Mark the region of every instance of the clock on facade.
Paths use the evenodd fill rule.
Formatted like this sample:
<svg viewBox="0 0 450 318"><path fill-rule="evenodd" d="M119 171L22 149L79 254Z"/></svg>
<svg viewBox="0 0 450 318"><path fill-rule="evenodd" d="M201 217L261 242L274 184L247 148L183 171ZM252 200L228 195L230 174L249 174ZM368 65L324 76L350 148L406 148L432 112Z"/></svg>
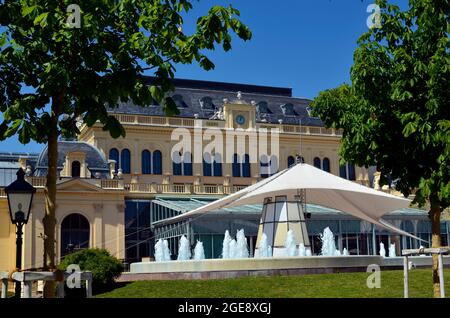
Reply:
<svg viewBox="0 0 450 318"><path fill-rule="evenodd" d="M237 115L235 119L237 124L242 125L244 124L246 120L244 116L242 115Z"/></svg>

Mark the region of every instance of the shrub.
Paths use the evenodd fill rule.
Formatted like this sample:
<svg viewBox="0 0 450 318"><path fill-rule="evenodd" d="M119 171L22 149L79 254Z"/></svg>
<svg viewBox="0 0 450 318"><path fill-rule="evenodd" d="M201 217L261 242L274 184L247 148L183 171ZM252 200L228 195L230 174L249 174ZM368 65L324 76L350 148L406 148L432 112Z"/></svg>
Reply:
<svg viewBox="0 0 450 318"><path fill-rule="evenodd" d="M123 270L123 266L121 262L110 254L106 249L92 248L88 249L84 249L65 256L63 260L58 267L62 270L66 270L70 264L76 264L80 266L80 270L85 271L91 271L93 275L93 287L96 289L113 283L115 278L119 276Z"/></svg>

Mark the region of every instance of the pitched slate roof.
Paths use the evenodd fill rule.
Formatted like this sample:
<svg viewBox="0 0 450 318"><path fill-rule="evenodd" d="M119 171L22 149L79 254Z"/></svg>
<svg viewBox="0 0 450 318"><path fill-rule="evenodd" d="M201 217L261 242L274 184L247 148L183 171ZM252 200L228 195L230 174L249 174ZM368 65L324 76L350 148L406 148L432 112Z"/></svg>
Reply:
<svg viewBox="0 0 450 318"><path fill-rule="evenodd" d="M66 155L68 152L75 151L84 152L86 155L85 159L87 164L88 168L93 175L97 172L100 172L101 176L106 178L109 172L108 162L106 159L97 148L85 142L77 141L58 141L58 160L57 164L58 168L58 171L62 170ZM47 172L48 157L47 156L47 145L39 156L36 166L35 176L45 176Z"/></svg>
<svg viewBox="0 0 450 318"><path fill-rule="evenodd" d="M257 122L266 123L279 124L281 119L283 124L288 124L299 125L301 120L301 125L316 126L323 126L323 122L320 119L312 117L308 114L309 105L311 101L307 99L292 97L292 88L285 88L240 84L178 79L173 80L176 89L169 95L173 97L180 111L179 117L191 118L210 119L219 108L223 106L223 101L225 98L231 101L236 99L238 91L242 92L242 100L250 104L253 100L256 104L257 112ZM118 103L117 107L108 109L110 112L128 114L135 114L153 116L165 116L161 106L156 104L143 107L134 104L130 101ZM149 85L155 80L150 76L148 80Z"/></svg>

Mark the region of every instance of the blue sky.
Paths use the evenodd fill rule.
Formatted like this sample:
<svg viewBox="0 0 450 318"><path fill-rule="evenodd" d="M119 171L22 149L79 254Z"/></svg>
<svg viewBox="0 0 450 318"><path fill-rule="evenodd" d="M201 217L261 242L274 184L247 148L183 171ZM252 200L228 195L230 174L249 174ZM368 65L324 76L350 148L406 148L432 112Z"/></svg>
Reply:
<svg viewBox="0 0 450 318"><path fill-rule="evenodd" d="M213 0L193 0L194 9L186 19L187 32L198 16L204 14L214 4L226 5L230 3L241 11L241 20L251 28L254 38L247 43L236 39L233 43L233 49L225 54L221 49L208 54L216 65L215 69L209 72L203 71L197 66L178 65L176 77L206 80L243 83L287 87L293 88L293 96L313 98L322 90L334 87L349 81L349 73L358 37L367 31L366 21L370 13L366 12L367 6L375 1L367 0L237 0L233 1ZM22 146L15 137L0 143L0 151L38 152L44 146L34 143Z"/></svg>

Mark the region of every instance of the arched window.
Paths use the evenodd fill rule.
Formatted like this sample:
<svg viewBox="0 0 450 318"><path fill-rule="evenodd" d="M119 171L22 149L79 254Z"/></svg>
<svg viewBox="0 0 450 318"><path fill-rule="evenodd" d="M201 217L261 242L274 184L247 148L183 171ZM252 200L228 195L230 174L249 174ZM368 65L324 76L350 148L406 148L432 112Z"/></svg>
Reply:
<svg viewBox="0 0 450 318"><path fill-rule="evenodd" d="M270 175L272 175L278 172L279 166L278 161L278 157L274 155L271 156L270 165Z"/></svg>
<svg viewBox="0 0 450 318"><path fill-rule="evenodd" d="M343 165L340 165L339 172L340 177L350 180L354 181L356 178L355 168L354 164L348 163L347 163Z"/></svg>
<svg viewBox="0 0 450 318"><path fill-rule="evenodd" d="M321 166L321 162L320 158L316 157L313 159L313 163L314 167L315 167L319 169L323 168Z"/></svg>
<svg viewBox="0 0 450 318"><path fill-rule="evenodd" d="M148 150L143 150L141 156L142 174L151 174L151 152Z"/></svg>
<svg viewBox="0 0 450 318"><path fill-rule="evenodd" d="M271 156L270 159L265 155L262 155L260 161L260 174L262 178L266 178L274 174L278 171L278 158L274 155Z"/></svg>
<svg viewBox="0 0 450 318"><path fill-rule="evenodd" d="M242 176L245 177L250 177L251 175L250 161L249 156L250 155L246 154L244 156L244 161L242 165Z"/></svg>
<svg viewBox="0 0 450 318"><path fill-rule="evenodd" d="M212 176L212 164L211 155L208 153L204 153L203 156L203 175L206 176Z"/></svg>
<svg viewBox="0 0 450 318"><path fill-rule="evenodd" d="M153 152L153 174L162 174L162 155L161 151L157 150Z"/></svg>
<svg viewBox="0 0 450 318"><path fill-rule="evenodd" d="M241 176L240 167L240 159L238 155L236 154L234 154L233 157L232 169L232 173L233 177L239 177Z"/></svg>
<svg viewBox="0 0 450 318"><path fill-rule="evenodd" d="M341 178L343 178L347 179L347 168L346 166L348 165L340 165L339 170L339 174Z"/></svg>
<svg viewBox="0 0 450 318"><path fill-rule="evenodd" d="M330 172L330 162L329 158L325 157L323 160L323 170L327 172Z"/></svg>
<svg viewBox="0 0 450 318"><path fill-rule="evenodd" d="M269 175L269 164L270 164L267 156L266 155L262 155L260 158L260 176L263 178L267 178Z"/></svg>
<svg viewBox="0 0 450 318"><path fill-rule="evenodd" d="M182 175L182 166L181 153L177 152L174 152L172 155L173 173L174 176Z"/></svg>
<svg viewBox="0 0 450 318"><path fill-rule="evenodd" d="M294 165L295 165L295 158L293 156L289 156L287 160L287 164L288 168Z"/></svg>
<svg viewBox="0 0 450 318"><path fill-rule="evenodd" d="M193 175L192 162L192 156L190 152L185 152L183 158L183 175L187 176L191 176Z"/></svg>
<svg viewBox="0 0 450 318"><path fill-rule="evenodd" d="M122 173L127 174L129 174L131 171L131 160L130 151L127 149L123 149L121 152L121 159L120 166L122 170Z"/></svg>
<svg viewBox="0 0 450 318"><path fill-rule="evenodd" d="M79 161L73 161L72 163L71 172L71 176L75 178L78 177L80 177L80 174L81 166Z"/></svg>
<svg viewBox="0 0 450 318"><path fill-rule="evenodd" d="M214 156L213 171L213 175L217 177L221 177L222 175L222 162L220 154L215 154Z"/></svg>
<svg viewBox="0 0 450 318"><path fill-rule="evenodd" d="M117 171L119 167L119 151L115 148L111 148L109 152L109 159L111 160L115 160L115 170L117 173Z"/></svg>
<svg viewBox="0 0 450 318"><path fill-rule="evenodd" d="M348 179L353 181L356 180L355 165L350 163L347 164L348 168Z"/></svg>
<svg viewBox="0 0 450 318"><path fill-rule="evenodd" d="M74 213L69 215L64 218L61 224L61 247L61 255L63 256L74 251L81 249L88 248L89 244L90 229L89 222L85 217L78 213Z"/></svg>

